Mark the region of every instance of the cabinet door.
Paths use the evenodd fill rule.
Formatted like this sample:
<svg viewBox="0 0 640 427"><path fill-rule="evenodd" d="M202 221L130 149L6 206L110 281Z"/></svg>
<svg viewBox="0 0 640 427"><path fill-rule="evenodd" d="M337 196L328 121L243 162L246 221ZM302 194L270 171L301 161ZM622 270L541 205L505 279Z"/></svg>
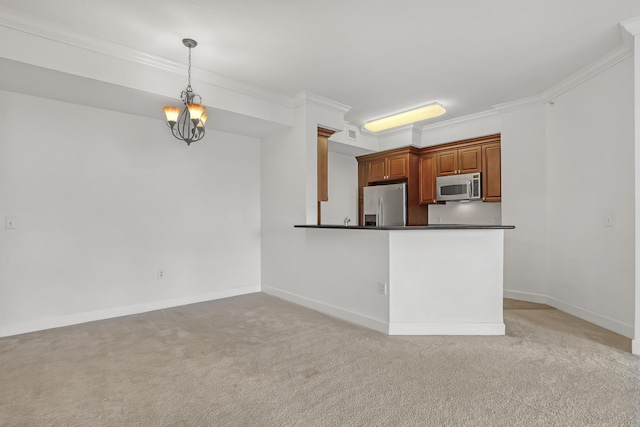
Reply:
<svg viewBox="0 0 640 427"><path fill-rule="evenodd" d="M469 173L480 172L482 169L482 148L480 145L475 147L471 147L458 150L458 173Z"/></svg>
<svg viewBox="0 0 640 427"><path fill-rule="evenodd" d="M367 178L368 178L368 182L374 182L381 181L385 180L386 175L386 161L385 157L380 159L370 160L369 162Z"/></svg>
<svg viewBox="0 0 640 427"><path fill-rule="evenodd" d="M409 154L401 154L387 157L386 162L387 168L386 172L387 178L385 179L399 179L408 177L409 171Z"/></svg>
<svg viewBox="0 0 640 427"><path fill-rule="evenodd" d="M482 187L483 201L490 202L497 202L501 201L501 150L500 143L493 143L482 146L483 154Z"/></svg>
<svg viewBox="0 0 640 427"><path fill-rule="evenodd" d="M437 172L437 176L456 175L458 168L458 150L448 150L446 151L442 151L437 153L436 162Z"/></svg>
<svg viewBox="0 0 640 427"><path fill-rule="evenodd" d="M436 203L436 190L435 186L436 176L436 155L431 153L432 154L424 154L420 157L419 168L419 175L420 179L419 188L419 204L431 204Z"/></svg>

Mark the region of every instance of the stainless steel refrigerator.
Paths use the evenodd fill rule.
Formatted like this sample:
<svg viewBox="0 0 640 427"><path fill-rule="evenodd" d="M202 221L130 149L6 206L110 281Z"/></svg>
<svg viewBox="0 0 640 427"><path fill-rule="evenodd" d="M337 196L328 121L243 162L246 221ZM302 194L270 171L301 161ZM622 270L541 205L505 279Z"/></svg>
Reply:
<svg viewBox="0 0 640 427"><path fill-rule="evenodd" d="M407 220L407 186L405 182L400 184L390 184L364 187L364 218L365 226L406 226Z"/></svg>

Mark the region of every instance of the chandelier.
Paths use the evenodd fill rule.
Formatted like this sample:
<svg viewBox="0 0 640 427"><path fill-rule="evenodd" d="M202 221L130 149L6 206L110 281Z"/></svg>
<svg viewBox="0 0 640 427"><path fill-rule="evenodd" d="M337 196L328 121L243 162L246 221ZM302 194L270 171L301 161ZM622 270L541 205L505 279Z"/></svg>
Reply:
<svg viewBox="0 0 640 427"><path fill-rule="evenodd" d="M176 138L186 142L188 146L193 142L198 141L203 138L205 131L205 125L208 115L204 112L206 107L202 106L202 98L198 95L194 93L191 87L191 49L197 46L197 41L190 39L183 39L182 41L185 46L189 48L188 77L188 84L185 90L181 94L181 99L184 105L183 109L172 106L164 106L163 110L166 116L167 125L171 128L172 133Z"/></svg>

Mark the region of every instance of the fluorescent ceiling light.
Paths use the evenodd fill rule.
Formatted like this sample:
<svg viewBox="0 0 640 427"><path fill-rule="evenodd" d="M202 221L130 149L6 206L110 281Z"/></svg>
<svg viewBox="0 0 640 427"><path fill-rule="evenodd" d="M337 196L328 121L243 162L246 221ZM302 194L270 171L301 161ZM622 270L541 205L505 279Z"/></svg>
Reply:
<svg viewBox="0 0 640 427"><path fill-rule="evenodd" d="M372 121L365 124L364 128L372 132L378 132L389 129L440 116L444 114L446 110L443 106L438 103L434 103L425 106L390 116Z"/></svg>

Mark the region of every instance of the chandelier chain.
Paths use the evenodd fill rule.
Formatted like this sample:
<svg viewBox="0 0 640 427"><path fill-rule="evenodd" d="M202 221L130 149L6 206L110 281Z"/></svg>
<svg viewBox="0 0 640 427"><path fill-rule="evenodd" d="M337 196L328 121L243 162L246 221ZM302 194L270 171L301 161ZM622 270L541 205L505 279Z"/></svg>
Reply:
<svg viewBox="0 0 640 427"><path fill-rule="evenodd" d="M189 47L188 64L188 91L191 91L191 47Z"/></svg>

